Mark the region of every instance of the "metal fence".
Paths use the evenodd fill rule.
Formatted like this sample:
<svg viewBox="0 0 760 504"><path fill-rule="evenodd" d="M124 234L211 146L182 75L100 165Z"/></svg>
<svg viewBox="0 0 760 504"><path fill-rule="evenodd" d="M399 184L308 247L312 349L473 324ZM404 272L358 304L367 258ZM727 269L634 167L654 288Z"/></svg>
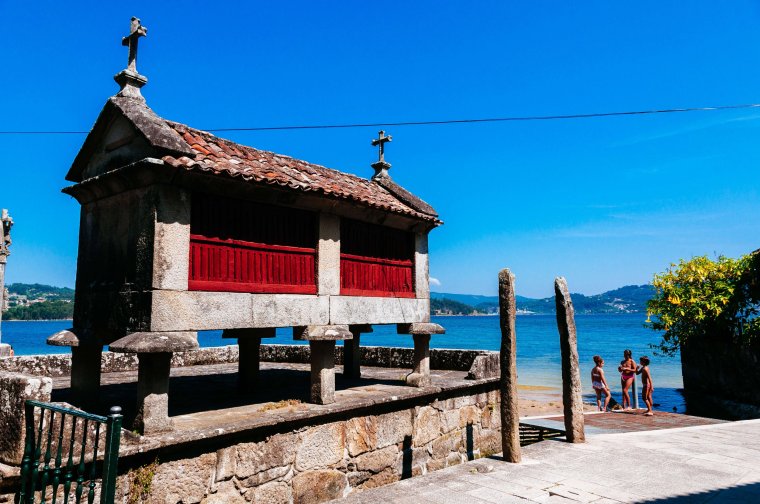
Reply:
<svg viewBox="0 0 760 504"><path fill-rule="evenodd" d="M111 408L109 416L100 416L43 402L27 400L25 404L25 424L26 428L25 447L21 468L21 486L17 501L21 504L44 503L80 503L85 499L88 504L93 504L99 492L100 504L112 504L114 500L122 418L120 407Z"/></svg>

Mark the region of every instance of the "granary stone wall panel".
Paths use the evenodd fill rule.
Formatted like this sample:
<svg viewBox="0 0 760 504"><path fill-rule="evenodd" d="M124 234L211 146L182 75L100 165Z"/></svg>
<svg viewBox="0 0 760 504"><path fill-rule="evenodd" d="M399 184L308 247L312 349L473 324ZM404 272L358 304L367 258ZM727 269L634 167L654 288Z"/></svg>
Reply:
<svg viewBox="0 0 760 504"><path fill-rule="evenodd" d="M152 288L157 289L180 290L187 290L188 286L190 235L190 193L180 188L162 184L158 189L159 196L157 204L154 237L155 246L153 259Z"/></svg>
<svg viewBox="0 0 760 504"><path fill-rule="evenodd" d="M254 294L227 292L176 291L158 290L153 292L153 300L151 322L151 331L180 331L249 328L287 327L309 325L328 325L329 299L323 296L272 294Z"/></svg>
<svg viewBox="0 0 760 504"><path fill-rule="evenodd" d="M153 250L155 223L154 219L156 196L154 188L131 190L82 205L80 224L80 233L74 321L75 328L106 334L103 339L109 339L122 336L125 331L146 330L149 322L150 291L153 271ZM83 334L79 337L90 338L91 334Z"/></svg>
<svg viewBox="0 0 760 504"><path fill-rule="evenodd" d="M383 324L428 322L430 318L430 304L429 299L401 298L373 297L345 296L330 296L330 324Z"/></svg>
<svg viewBox="0 0 760 504"><path fill-rule="evenodd" d="M153 468L152 483L142 502L183 503L254 502L290 503L320 503L358 492L500 452L501 440L497 417L499 410L497 387L495 380L490 386L465 389L458 395L388 412L358 409L364 413L341 420L304 426L300 421L287 431L287 422L278 425L282 432L266 435L254 441L236 441L234 436L225 438L226 446L184 457L181 444L166 447L166 457L159 452L142 453L139 464L158 459L158 466ZM125 504L133 502L135 489L127 472L132 466L133 475L136 468L130 457L122 457L118 502Z"/></svg>

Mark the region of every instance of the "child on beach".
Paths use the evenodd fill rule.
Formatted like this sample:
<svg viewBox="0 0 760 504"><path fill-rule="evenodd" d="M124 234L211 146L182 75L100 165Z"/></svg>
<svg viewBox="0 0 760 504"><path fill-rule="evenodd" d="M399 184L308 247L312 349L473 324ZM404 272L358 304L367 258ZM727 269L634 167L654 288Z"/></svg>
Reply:
<svg viewBox="0 0 760 504"><path fill-rule="evenodd" d="M611 398L610 391L603 371L604 361L599 355L595 355L593 359L596 365L592 370L591 373L592 386L596 394L596 400L599 411L606 411ZM603 393L605 396L604 404L602 407L601 397Z"/></svg>
<svg viewBox="0 0 760 504"><path fill-rule="evenodd" d="M653 386L651 375L649 368L650 361L647 356L642 356L639 361L641 366L637 368L636 373L642 375L642 397L647 407L646 416L653 416L653 402L652 398Z"/></svg>
<svg viewBox="0 0 760 504"><path fill-rule="evenodd" d="M632 353L630 349L626 349L624 352L624 359L620 364L618 370L621 374L622 398L622 405L624 409L631 409L631 400L629 394L629 390L633 383L637 366L632 358Z"/></svg>

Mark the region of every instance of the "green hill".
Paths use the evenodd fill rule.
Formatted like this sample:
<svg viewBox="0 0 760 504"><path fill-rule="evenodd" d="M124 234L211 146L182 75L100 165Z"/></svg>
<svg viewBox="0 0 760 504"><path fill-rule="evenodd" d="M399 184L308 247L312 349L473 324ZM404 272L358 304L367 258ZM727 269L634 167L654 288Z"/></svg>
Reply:
<svg viewBox="0 0 760 504"><path fill-rule="evenodd" d="M74 290L66 287L57 287L41 284L34 284L14 283L7 286L9 295L8 302L9 308L3 314L3 320L39 320L70 319L73 315Z"/></svg>
<svg viewBox="0 0 760 504"><path fill-rule="evenodd" d="M66 287L56 287L37 283L33 284L13 283L6 286L11 295L15 294L32 299L37 298L45 298L46 300L59 299L74 300L74 289Z"/></svg>
<svg viewBox="0 0 760 504"><path fill-rule="evenodd" d="M469 315L481 312L474 307L461 302L445 298L441 298L439 299L431 299L431 307L430 305L431 314L436 315Z"/></svg>
<svg viewBox="0 0 760 504"><path fill-rule="evenodd" d="M646 312L646 302L653 296L654 292L652 285L629 285L600 294L589 296L577 293L571 294L576 313L582 314L637 313ZM431 292L431 303L436 299L445 299L470 305L479 311L487 313L498 313L498 296L491 296L445 293ZM553 297L538 299L516 296L517 310L538 314L555 314L555 303Z"/></svg>

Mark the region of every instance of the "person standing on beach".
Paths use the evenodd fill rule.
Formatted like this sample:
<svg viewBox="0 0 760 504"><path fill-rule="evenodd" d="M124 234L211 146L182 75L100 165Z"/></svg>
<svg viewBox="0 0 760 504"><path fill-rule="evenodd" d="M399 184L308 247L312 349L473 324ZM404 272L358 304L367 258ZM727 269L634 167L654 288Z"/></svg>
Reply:
<svg viewBox="0 0 760 504"><path fill-rule="evenodd" d="M631 409L631 400L629 394L629 390L633 383L633 382L637 368L636 362L632 359L632 353L630 349L626 349L624 352L624 358L617 370L621 373L622 397L622 405L624 409Z"/></svg>
<svg viewBox="0 0 760 504"><path fill-rule="evenodd" d="M610 391L603 371L604 361L599 355L595 355L593 359L596 365L592 370L591 373L592 386L596 394L596 399L598 410L606 412L611 398ZM602 408L601 397L603 393L605 396L604 405Z"/></svg>
<svg viewBox="0 0 760 504"><path fill-rule="evenodd" d="M642 366L636 369L636 374L641 374L642 378L642 397L647 407L646 416L653 416L653 401L652 399L653 385L649 368L650 361L647 356L642 356L639 361Z"/></svg>

